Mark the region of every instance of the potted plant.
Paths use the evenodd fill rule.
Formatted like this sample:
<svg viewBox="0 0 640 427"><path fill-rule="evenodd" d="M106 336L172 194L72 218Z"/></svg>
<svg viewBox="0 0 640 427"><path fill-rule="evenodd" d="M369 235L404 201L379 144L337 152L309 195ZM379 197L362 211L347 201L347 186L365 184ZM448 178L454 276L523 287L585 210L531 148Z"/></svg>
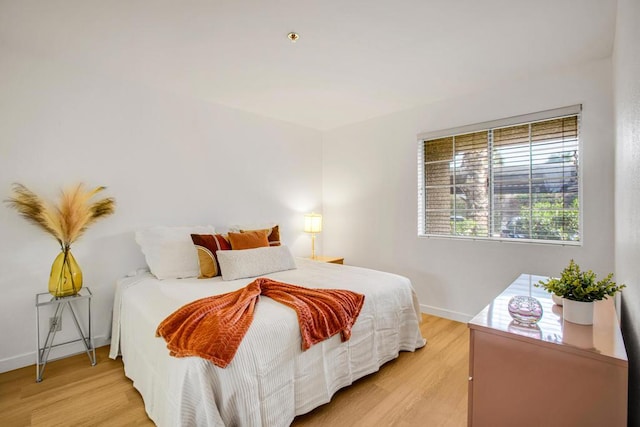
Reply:
<svg viewBox="0 0 640 427"><path fill-rule="evenodd" d="M593 302L605 299L609 296L613 296L627 286L623 285L618 285L612 281L613 274L611 273L605 278L596 282L596 274L589 270L585 272L580 270L580 268L572 259L569 264L563 271L560 278L551 278L546 281L541 281L534 286L542 287L549 292L563 299L563 315L564 319L571 322L585 325L589 325L593 324Z"/></svg>

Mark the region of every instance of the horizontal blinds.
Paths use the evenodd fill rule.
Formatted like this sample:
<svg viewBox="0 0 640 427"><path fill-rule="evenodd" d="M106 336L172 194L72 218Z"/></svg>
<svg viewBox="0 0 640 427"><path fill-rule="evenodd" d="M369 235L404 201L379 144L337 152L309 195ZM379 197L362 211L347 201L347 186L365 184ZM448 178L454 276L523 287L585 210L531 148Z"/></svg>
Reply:
<svg viewBox="0 0 640 427"><path fill-rule="evenodd" d="M453 179L454 137L446 137L424 142L425 173L424 177L425 193L425 233L432 234L448 235L453 234L449 218L454 214L452 201L453 187Z"/></svg>
<svg viewBox="0 0 640 427"><path fill-rule="evenodd" d="M488 210L489 196L487 184L488 156L488 132L484 131L436 139L424 142L425 175L424 177L426 202L425 217L426 234L452 235L488 236L489 226Z"/></svg>
<svg viewBox="0 0 640 427"><path fill-rule="evenodd" d="M493 130L493 142L492 163L493 179L492 222L494 233L502 237L543 240L579 240L578 177L578 116L571 116Z"/></svg>
<svg viewBox="0 0 640 427"><path fill-rule="evenodd" d="M421 180L419 233L425 234L523 239L574 241L579 240L579 215L578 150L579 114L505 126L422 140L420 158Z"/></svg>

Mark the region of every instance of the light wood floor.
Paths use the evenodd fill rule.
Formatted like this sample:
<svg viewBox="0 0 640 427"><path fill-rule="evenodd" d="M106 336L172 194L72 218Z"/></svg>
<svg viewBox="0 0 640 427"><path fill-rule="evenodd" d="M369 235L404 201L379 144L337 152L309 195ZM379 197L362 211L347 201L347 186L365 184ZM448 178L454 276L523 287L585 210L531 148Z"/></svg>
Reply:
<svg viewBox="0 0 640 427"><path fill-rule="evenodd" d="M399 358L386 364L376 373L359 380L351 386L336 393L331 402L295 419L294 426L464 426L466 422L468 363L468 332L465 324L426 315L421 328L424 336L428 341L427 345L414 353L402 352ZM114 361L108 358L108 346L97 349L97 366L90 366L87 356L83 354L52 362L47 365L43 382L35 383L35 366L0 374L0 426L108 426L153 425L146 415L141 397L124 375L121 359Z"/></svg>

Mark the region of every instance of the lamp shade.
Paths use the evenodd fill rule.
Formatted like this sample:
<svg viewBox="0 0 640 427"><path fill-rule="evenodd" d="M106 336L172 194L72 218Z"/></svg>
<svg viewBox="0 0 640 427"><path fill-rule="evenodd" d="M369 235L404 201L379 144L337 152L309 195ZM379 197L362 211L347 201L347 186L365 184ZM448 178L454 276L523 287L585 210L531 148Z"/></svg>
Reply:
<svg viewBox="0 0 640 427"><path fill-rule="evenodd" d="M304 225L304 231L308 233L318 233L322 231L322 215L313 213L309 214L305 214L304 217L305 220Z"/></svg>

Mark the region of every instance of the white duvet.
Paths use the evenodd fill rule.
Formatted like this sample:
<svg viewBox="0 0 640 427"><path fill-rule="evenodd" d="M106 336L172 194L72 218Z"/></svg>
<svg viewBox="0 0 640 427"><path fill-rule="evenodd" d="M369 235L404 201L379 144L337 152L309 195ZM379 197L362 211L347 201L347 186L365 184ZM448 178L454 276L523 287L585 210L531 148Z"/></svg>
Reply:
<svg viewBox="0 0 640 427"><path fill-rule="evenodd" d="M112 337L110 358L122 355L126 373L143 397L148 415L159 426L288 426L295 417L329 401L337 390L368 374L377 371L382 364L397 357L400 350L412 351L426 344L419 330L419 305L409 279L392 274L360 268L296 259L297 269L264 275L279 281L308 287L346 289L365 294L365 303L352 331L351 340L342 343L338 334L302 352L301 339L295 311L266 297L260 297L254 315L254 320L231 363L224 370L199 357L175 358L170 356L163 339L155 337L155 330L160 322L179 307L197 299L236 290L247 285L254 278L224 281L219 278L159 280L146 271L121 280L117 284L114 304Z"/></svg>

